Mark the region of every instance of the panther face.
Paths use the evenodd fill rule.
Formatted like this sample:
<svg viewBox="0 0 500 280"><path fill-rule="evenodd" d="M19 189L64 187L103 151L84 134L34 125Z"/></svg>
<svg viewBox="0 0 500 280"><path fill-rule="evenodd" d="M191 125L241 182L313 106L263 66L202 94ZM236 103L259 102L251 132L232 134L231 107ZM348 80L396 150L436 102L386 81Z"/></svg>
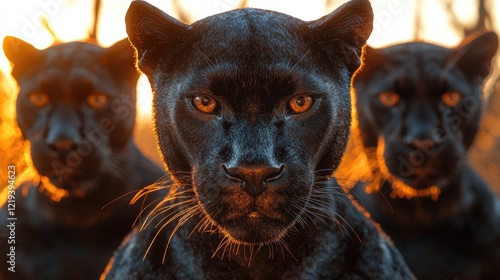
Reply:
<svg viewBox="0 0 500 280"><path fill-rule="evenodd" d="M71 192L86 192L97 187L94 181L105 173L121 176L112 170L119 170L115 163L120 152L126 149L132 134L135 117L135 87L138 76L133 66L133 49L125 39L106 49L92 44L75 42L58 45L42 50L38 50L22 40L12 37L6 37L4 44L5 53L14 66L12 74L17 81L20 89L16 104L17 121L24 138L29 141L31 158L34 166L39 174L49 179L55 187Z"/></svg>
<svg viewBox="0 0 500 280"><path fill-rule="evenodd" d="M351 75L358 68L362 48L371 30L371 11L368 1L353 1L328 16L313 22L305 22L283 14L255 9L236 10L206 18L191 25L186 25L172 18L145 2L133 2L127 14L127 33L137 50L138 66L149 77L154 93L154 117L156 133L163 158L175 179L193 193L192 202L205 218L232 241L245 244L260 244L279 240L301 219L314 191L336 168L345 149L350 123L350 106L349 91Z"/></svg>
<svg viewBox="0 0 500 280"><path fill-rule="evenodd" d="M493 33L485 33L452 49L424 43L408 43L382 49L367 48L366 59L366 66L355 79L356 103L361 139L374 168L393 184L395 188L401 187L415 194L427 195L431 192L437 192L446 185L461 165L465 163L466 153L472 143L479 124L483 105L482 86L483 79L488 75L491 61L497 47L497 36Z"/></svg>

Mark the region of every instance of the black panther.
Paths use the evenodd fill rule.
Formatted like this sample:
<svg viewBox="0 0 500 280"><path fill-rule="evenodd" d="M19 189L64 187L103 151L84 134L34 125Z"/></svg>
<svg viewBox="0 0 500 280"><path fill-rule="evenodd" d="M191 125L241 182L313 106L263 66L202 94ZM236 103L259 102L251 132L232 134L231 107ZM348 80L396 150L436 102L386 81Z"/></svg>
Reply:
<svg viewBox="0 0 500 280"><path fill-rule="evenodd" d="M317 21L306 22L277 12L255 9L240 9L208 17L187 26L145 2L133 1L126 15L127 33L136 50L138 67L147 75L154 91L154 120L156 134L164 162L175 181L168 194L140 227L134 230L115 253L102 277L108 279L409 279L413 277L399 253L385 236L353 203L331 176L341 159L347 142L351 120L350 99L350 84L353 73L358 69L364 45L372 29L373 14L368 0L353 0Z"/></svg>
<svg viewBox="0 0 500 280"><path fill-rule="evenodd" d="M140 188L152 184L166 173L151 162L138 150L132 138L136 112L136 84L139 76L134 64L134 50L126 38L107 48L83 42L72 42L53 46L40 51L22 40L14 37L5 37L4 42L4 52L13 65L12 74L20 87L16 102L17 122L23 137L29 145L29 159L34 167L35 175L16 176L20 185L15 193L11 191L8 202L0 210L3 232L8 229L4 224L8 217L15 216L15 243L7 243L6 239L1 240L1 273L5 279L96 279L101 274L113 252L133 226L134 221L141 209L140 202L134 207L127 205L130 199ZM15 267L5 261L6 253L15 251ZM122 199L117 198L129 194Z"/></svg>
<svg viewBox="0 0 500 280"><path fill-rule="evenodd" d="M367 193L358 185L355 189L360 201L372 216L391 237L418 279L500 279L500 202L493 192L470 166L467 157L467 151L473 142L481 118L483 98L482 87L483 81L490 72L491 61L497 49L498 39L494 32L485 32L466 38L459 46L448 48L422 42L411 42L378 49L366 47L365 66L354 79L358 125L354 134L362 145L371 168L372 179L366 187Z"/></svg>

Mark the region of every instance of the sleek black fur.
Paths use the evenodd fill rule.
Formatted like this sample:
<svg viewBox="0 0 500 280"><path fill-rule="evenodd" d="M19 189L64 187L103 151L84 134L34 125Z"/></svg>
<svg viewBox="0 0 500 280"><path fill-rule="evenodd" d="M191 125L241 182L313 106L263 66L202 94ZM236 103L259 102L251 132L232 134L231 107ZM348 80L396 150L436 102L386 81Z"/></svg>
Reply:
<svg viewBox="0 0 500 280"><path fill-rule="evenodd" d="M359 66L363 46L371 31L373 15L368 0L356 0L347 3L332 13L316 21L305 22L281 13L255 9L236 10L205 18L191 25L183 24L145 2L132 2L126 18L128 36L137 50L138 66L148 76L154 91L154 116L156 133L164 160L175 181L172 191L152 212L144 225L132 233L115 254L102 278L109 279L278 279L412 279L411 274L393 246L358 209L330 176L341 160L348 139L350 122L350 79Z"/></svg>
<svg viewBox="0 0 500 280"><path fill-rule="evenodd" d="M488 75L492 58L497 50L498 38L493 32L485 32L466 39L457 47L449 48L418 42L407 43L380 49L367 48L364 67L354 79L359 127L357 132L362 143L372 170L373 182L367 186L368 195L360 188L355 189L360 199L372 216L392 238L418 279L500 279L500 201L470 166L467 159L467 150L472 143L479 124L483 106L482 85L484 78Z"/></svg>
<svg viewBox="0 0 500 280"><path fill-rule="evenodd" d="M140 211L140 205L133 207L127 205L135 192L160 178L165 173L141 154L133 142L132 136L136 112L136 86L138 74L134 66L133 49L127 39L121 41L108 48L81 42L66 43L39 50L19 39L7 36L4 41L4 52L13 65L12 75L17 81L20 89L17 101L17 121L23 136L30 143L30 156L37 175L27 175L26 180L15 193L9 193L9 201L1 209L0 216L3 233L9 210L15 200L15 244L2 239L1 272L6 279L96 279L101 274L113 252L131 228ZM5 257L11 251L15 252L15 272L6 270L12 265L6 262ZM102 207L125 194L130 194L102 209Z"/></svg>

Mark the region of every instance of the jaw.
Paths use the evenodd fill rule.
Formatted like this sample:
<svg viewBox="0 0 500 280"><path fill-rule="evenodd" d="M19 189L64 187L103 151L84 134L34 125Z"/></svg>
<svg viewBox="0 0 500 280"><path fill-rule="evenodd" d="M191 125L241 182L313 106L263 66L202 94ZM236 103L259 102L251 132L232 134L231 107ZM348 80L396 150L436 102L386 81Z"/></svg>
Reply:
<svg viewBox="0 0 500 280"><path fill-rule="evenodd" d="M101 154L96 152L89 154L78 153L78 150L62 154L50 151L46 148L38 146L32 144L28 164L43 178L42 183L46 186L50 185L51 190L56 189L69 195L82 196L98 188L98 182L108 170L113 171L118 164L111 162L103 162ZM110 171L110 176L120 178L119 174L114 175Z"/></svg>
<svg viewBox="0 0 500 280"><path fill-rule="evenodd" d="M97 188L98 182L97 184L98 178L93 175L89 175L88 177L80 177L68 176L63 178L53 177L55 176L48 177L51 183L56 187L62 190L64 190L71 194L84 194L92 191Z"/></svg>
<svg viewBox="0 0 500 280"><path fill-rule="evenodd" d="M288 231L294 224L287 224L280 221L254 217L255 218L249 217L242 217L219 226L219 227L226 238L230 240L232 243L248 245L263 244L278 242L286 236Z"/></svg>
<svg viewBox="0 0 500 280"><path fill-rule="evenodd" d="M443 177L436 177L433 170L429 171L433 173L430 179L425 172L423 168L415 168L410 166L406 168L412 168L411 175L405 176L401 176L402 165L399 165L396 170L387 164L388 160L392 160L391 155L387 161L386 147L384 139L380 136L376 152L376 167L374 171L376 173L380 173L378 182L374 182L379 186L375 186L376 189L380 188L384 181L389 181L391 184L392 192L390 195L391 198L403 198L410 199L420 197L430 197L434 200L437 200L441 192L441 188L446 184L447 180Z"/></svg>
<svg viewBox="0 0 500 280"><path fill-rule="evenodd" d="M272 217L261 211L247 211L247 212L233 217L229 219L217 220L208 214L209 219L216 225L227 239L234 243L250 245L255 244L266 244L280 241L285 237L290 229L295 225L295 221L299 218L300 214L296 214L292 216L285 217L280 214L280 218ZM241 209L235 210L241 213Z"/></svg>
<svg viewBox="0 0 500 280"><path fill-rule="evenodd" d="M57 202L66 197L82 198L99 193L102 188L101 182L104 177L101 169L103 168L100 164L95 164L95 168L90 169L88 168L71 168L56 161L48 161L53 164L47 164L41 168L40 167L40 162L33 161L33 162L27 164L32 168L36 180L38 174L39 177L41 190L53 200Z"/></svg>
<svg viewBox="0 0 500 280"><path fill-rule="evenodd" d="M215 170L209 166L198 167L192 174L193 181L191 183L197 202L206 220L217 227L218 231L228 240L237 244L262 244L276 242L282 240L301 218L311 194L314 178L312 174L294 168L294 164L286 162L287 167L277 179L267 182L263 191L257 195L253 195L243 188L241 182L233 180L226 176L222 168ZM210 166L221 166L216 163Z"/></svg>
<svg viewBox="0 0 500 280"><path fill-rule="evenodd" d="M230 241L237 244L266 244L280 241L286 236L290 229L294 227L297 221L304 212L306 198L299 200L292 198L287 198L271 193L271 191L266 191L255 199L250 198L250 196L232 195L215 201L216 209L208 207L202 203L202 209L206 216L223 234Z"/></svg>

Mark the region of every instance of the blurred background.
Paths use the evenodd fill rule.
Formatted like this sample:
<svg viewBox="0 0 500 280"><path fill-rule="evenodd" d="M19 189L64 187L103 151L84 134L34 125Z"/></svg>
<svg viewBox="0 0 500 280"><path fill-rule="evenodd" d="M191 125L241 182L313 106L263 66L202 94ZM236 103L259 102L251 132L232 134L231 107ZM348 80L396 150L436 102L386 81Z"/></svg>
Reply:
<svg viewBox="0 0 500 280"><path fill-rule="evenodd" d="M0 38L9 35L18 37L41 49L62 42L86 40L95 34L98 44L107 47L126 36L124 17L130 2L129 0L16 0L18 1L0 1ZM450 47L459 43L464 37L477 30L488 29L500 33L500 1L492 0L371 0L375 16L373 33L367 43L373 47L380 47L403 42L418 40ZM332 11L346 0L250 0L246 1L232 0L148 0L148 2L160 8L169 14L185 22L189 23L212 14L243 7L253 7L274 10L292 15L304 20L314 20ZM483 118L482 126L475 143L470 152L471 163L495 190L500 194L500 55L496 55L494 69L485 86L486 111ZM15 122L14 104L17 91L17 85L10 75L10 64L0 50L0 190L6 186L7 166L15 163L18 175L26 168L24 146ZM151 92L146 78L141 76L138 86L137 122L135 134L136 141L145 154L161 164L154 141L151 123ZM94 29L96 5L100 8L96 24Z"/></svg>

